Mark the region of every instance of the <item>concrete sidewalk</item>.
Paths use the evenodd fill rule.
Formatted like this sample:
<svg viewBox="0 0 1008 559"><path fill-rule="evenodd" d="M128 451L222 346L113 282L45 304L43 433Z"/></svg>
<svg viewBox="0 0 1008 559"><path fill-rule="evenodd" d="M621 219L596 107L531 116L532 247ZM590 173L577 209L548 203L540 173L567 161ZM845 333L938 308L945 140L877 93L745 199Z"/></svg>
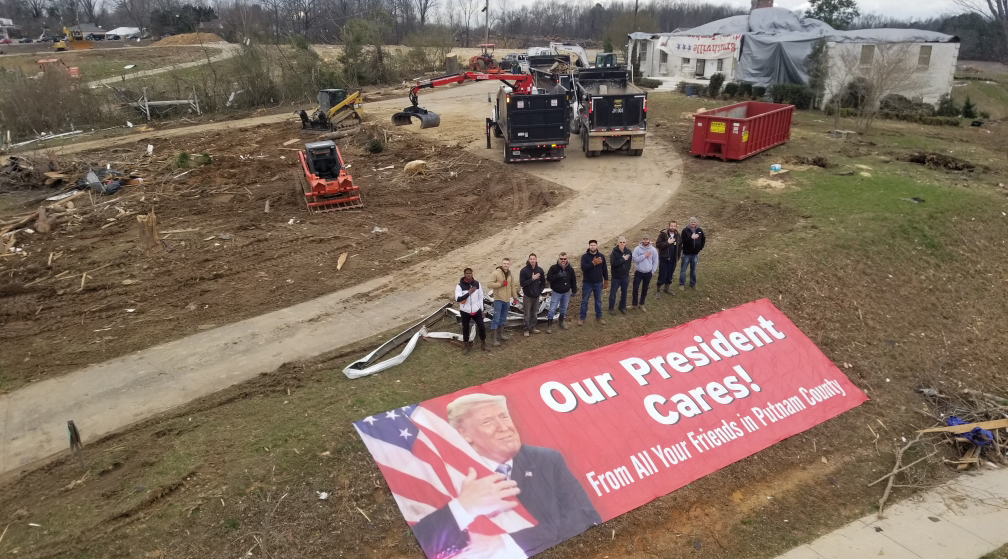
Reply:
<svg viewBox="0 0 1008 559"><path fill-rule="evenodd" d="M1008 543L1008 469L1002 468L974 474L965 474L938 488L888 508L882 521L872 514L778 557L777 559L853 559L875 557L891 559L976 559Z"/></svg>

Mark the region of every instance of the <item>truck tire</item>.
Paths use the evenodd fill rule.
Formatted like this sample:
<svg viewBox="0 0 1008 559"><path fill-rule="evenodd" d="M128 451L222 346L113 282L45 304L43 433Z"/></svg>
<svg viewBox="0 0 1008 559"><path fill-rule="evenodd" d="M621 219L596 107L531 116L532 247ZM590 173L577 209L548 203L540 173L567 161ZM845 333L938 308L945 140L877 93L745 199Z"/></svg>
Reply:
<svg viewBox="0 0 1008 559"><path fill-rule="evenodd" d="M504 163L508 163L510 162L509 155L509 150L508 146L506 142L504 142L503 153L503 161Z"/></svg>
<svg viewBox="0 0 1008 559"><path fill-rule="evenodd" d="M580 121L580 119L574 119L571 124L571 127L570 132L573 134L580 134L581 130Z"/></svg>
<svg viewBox="0 0 1008 559"><path fill-rule="evenodd" d="M592 157L591 153L588 149L588 134L581 134L582 149L586 157Z"/></svg>
<svg viewBox="0 0 1008 559"><path fill-rule="evenodd" d="M641 156L643 152L643 149L636 149L634 150L629 150L629 154L632 156Z"/></svg>
<svg viewBox="0 0 1008 559"><path fill-rule="evenodd" d="M494 123L496 124L493 124L493 133L494 137L498 138L502 138L503 134L499 124Z"/></svg>

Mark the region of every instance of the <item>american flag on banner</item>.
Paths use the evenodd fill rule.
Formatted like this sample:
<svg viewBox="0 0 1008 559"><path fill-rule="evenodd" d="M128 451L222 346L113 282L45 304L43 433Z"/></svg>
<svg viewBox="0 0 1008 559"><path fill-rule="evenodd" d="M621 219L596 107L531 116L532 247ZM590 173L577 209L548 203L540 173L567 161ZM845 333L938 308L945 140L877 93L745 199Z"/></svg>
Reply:
<svg viewBox="0 0 1008 559"><path fill-rule="evenodd" d="M428 515L447 504L458 495L469 468L474 468L479 478L495 473L448 422L421 406L413 404L368 417L353 424L381 470L406 521L412 526ZM520 504L516 508L494 515L492 519L481 515L468 528L470 532L488 535L510 534L536 525L534 518Z"/></svg>

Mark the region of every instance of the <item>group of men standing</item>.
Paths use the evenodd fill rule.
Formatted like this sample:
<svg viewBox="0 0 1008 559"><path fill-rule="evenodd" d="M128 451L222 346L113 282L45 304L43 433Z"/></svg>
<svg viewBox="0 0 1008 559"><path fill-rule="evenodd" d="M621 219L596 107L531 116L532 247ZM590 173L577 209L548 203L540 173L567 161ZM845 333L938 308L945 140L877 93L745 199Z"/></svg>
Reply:
<svg viewBox="0 0 1008 559"><path fill-rule="evenodd" d="M656 284L659 293L670 294L676 263L680 262L679 289L685 289L687 265L690 269L689 286L695 288L698 254L705 246L705 234L692 216L687 226L680 233L674 220L659 232L653 245L649 235L645 235L633 250L628 248L626 239L621 236L611 251L608 264L595 239L590 240L587 251L581 256L579 264L582 277L582 291L578 325L583 325L587 315L589 300L593 296L596 320L603 325L602 292L609 288L611 272L612 283L608 299L608 312L615 315L617 293L620 297L618 310L625 315L631 268L633 272L631 307L646 312L645 303L655 270L659 275ZM567 309L571 296L578 291L577 275L565 252L561 252L556 262L546 272L539 266L536 253L530 254L516 281L507 257L495 269L487 286L493 290L493 317L491 323L491 345L496 346L511 339L504 331L504 324L511 304L517 302L520 288L524 313L523 328L524 336L541 333L537 326L540 298L548 284L551 290L547 319L546 333L552 333L555 316L559 328L566 330ZM474 279L472 269L467 267L455 290L455 297L460 306L464 354L468 354L475 340L469 340L471 322L475 322L482 350L487 351L483 311L484 292L480 283Z"/></svg>

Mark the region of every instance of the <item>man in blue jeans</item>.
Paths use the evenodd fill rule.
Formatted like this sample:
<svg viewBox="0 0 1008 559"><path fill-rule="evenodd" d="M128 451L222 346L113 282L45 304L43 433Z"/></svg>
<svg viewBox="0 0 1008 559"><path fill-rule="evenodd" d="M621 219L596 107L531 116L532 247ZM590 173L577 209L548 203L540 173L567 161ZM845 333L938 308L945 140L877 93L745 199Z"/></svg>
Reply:
<svg viewBox="0 0 1008 559"><path fill-rule="evenodd" d="M680 267L679 289L683 290L685 285L686 277L686 267L690 266L690 289L695 288L696 282L696 269L698 262L698 254L704 248L705 242L705 235L703 231L699 226L695 217L690 217L688 225L683 230L680 236L682 247L682 257Z"/></svg>
<svg viewBox="0 0 1008 559"><path fill-rule="evenodd" d="M679 241L680 237L680 233L677 227L676 220L671 220L667 228L660 231L655 242L655 246L659 253L659 270L657 284L657 293L661 292L664 285L665 294L670 292L673 280L675 266L679 259L681 246Z"/></svg>
<svg viewBox="0 0 1008 559"><path fill-rule="evenodd" d="M602 314L602 291L607 288L609 279L608 270L604 256L597 249L597 240L589 240L589 248L581 258L581 269L583 273L582 284L583 284L581 305L578 326L583 325L587 313L589 296L594 295L594 304L597 321L601 324L605 324Z"/></svg>
<svg viewBox="0 0 1008 559"><path fill-rule="evenodd" d="M610 314L614 314L617 291L621 291L621 296L618 309L622 314L626 314L627 293L629 286L629 274L631 267L631 262L632 252L627 246L626 237L620 236L617 244L613 249L610 255L611 283L611 287L609 297L608 309Z"/></svg>
<svg viewBox="0 0 1008 559"><path fill-rule="evenodd" d="M495 269L487 286L493 290L494 308L494 313L491 325L493 346L500 346L500 341L508 341L511 337L504 335L504 325L512 302L517 300L517 283L510 272L510 262L509 258L504 258L500 266Z"/></svg>
<svg viewBox="0 0 1008 559"><path fill-rule="evenodd" d="M547 273L547 280L551 288L551 295L547 318L547 327L546 332L550 335L553 331L553 320L559 310L559 328L565 330L569 329L565 322L570 296L577 293L577 279L574 269L568 262L567 252L560 252L557 263L550 267Z"/></svg>

